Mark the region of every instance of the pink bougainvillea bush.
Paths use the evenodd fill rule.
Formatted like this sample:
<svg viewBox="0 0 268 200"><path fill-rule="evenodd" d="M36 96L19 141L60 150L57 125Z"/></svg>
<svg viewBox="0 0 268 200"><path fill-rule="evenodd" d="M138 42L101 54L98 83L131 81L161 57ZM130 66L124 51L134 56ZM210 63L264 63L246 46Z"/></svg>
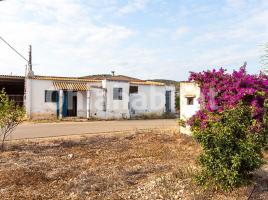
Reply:
<svg viewBox="0 0 268 200"><path fill-rule="evenodd" d="M224 190L229 190L249 182L252 172L263 164L262 151L267 145L268 139L268 78L265 74L254 75L250 75L246 73L245 67L241 67L239 71L235 71L230 74L222 69L218 70L206 71L198 73L191 73L190 80L198 83L201 89L201 97L199 100L202 108L192 117L187 121L190 126L194 137L201 146L203 150L198 160L200 167L200 173L196 176L196 180L202 185L210 187L220 188Z"/></svg>
<svg viewBox="0 0 268 200"><path fill-rule="evenodd" d="M201 88L201 97L199 100L202 109L194 116L188 121L189 125L193 126L193 124L196 120L200 122L200 126L205 127L208 117L208 113L219 113L226 109L234 108L241 102L251 107L254 118L258 121L262 121L264 113L264 102L268 97L268 76L263 74L255 75L251 75L246 73L245 67L241 67L239 71L234 71L230 74L223 69L209 71L205 71L198 73L191 72L189 80L198 83Z"/></svg>

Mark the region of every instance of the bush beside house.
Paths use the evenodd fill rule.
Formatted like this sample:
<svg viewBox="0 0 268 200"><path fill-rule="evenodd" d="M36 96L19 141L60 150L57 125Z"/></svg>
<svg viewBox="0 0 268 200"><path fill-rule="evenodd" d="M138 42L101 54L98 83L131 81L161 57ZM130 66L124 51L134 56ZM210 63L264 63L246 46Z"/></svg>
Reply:
<svg viewBox="0 0 268 200"><path fill-rule="evenodd" d="M197 181L204 186L212 186L226 190L231 190L236 187L246 183L250 180L251 174L254 170L259 168L263 163L262 154L262 150L267 144L267 115L268 81L267 76L263 74L257 75L250 75L246 73L245 67L242 67L239 71L235 71L231 74L226 73L224 69L203 72L199 73L191 73L190 80L198 83L201 88L201 97L200 101L202 109L193 116L188 122L194 137L204 150L198 160L201 167L201 172L197 177Z"/></svg>

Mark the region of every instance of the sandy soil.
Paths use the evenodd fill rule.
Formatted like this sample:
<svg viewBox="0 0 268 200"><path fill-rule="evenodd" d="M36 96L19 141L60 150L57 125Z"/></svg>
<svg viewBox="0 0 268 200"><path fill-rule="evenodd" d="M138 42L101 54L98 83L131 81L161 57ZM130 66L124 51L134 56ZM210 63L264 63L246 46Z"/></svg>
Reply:
<svg viewBox="0 0 268 200"><path fill-rule="evenodd" d="M267 165L255 174L255 183L236 190L231 193L224 193L212 191L203 191L192 182L192 177L196 169L195 158L199 154L200 150L199 146L189 137L180 135L174 130L146 130L148 131L124 132L114 135L101 135L86 137L63 138L53 139L13 142L9 145L9 149L5 152L0 153L0 199L17 199L21 200L26 199L83 199L112 199L116 200L121 199L214 199L248 199L252 190L254 189L251 199L268 199L267 185L268 181L267 174Z"/></svg>

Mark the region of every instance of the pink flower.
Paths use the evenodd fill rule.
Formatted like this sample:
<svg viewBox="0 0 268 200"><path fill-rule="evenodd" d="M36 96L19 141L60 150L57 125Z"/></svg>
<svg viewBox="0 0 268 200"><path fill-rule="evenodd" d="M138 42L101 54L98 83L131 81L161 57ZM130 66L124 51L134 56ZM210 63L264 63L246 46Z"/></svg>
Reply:
<svg viewBox="0 0 268 200"><path fill-rule="evenodd" d="M263 74L257 75L250 75L246 73L246 67L242 67L237 71L233 71L233 74L228 74L222 67L218 71L214 69L211 71L205 71L197 73L191 72L189 79L190 81L194 81L200 85L201 89L202 97L199 101L202 105L203 104L202 108L205 108L205 111L201 111L197 112L195 116L188 122L192 123L199 123L201 127L205 128L207 123L207 116L206 112L217 113L223 112L227 108L234 108L238 103L242 102L246 103L252 107L252 112L256 119L260 121L264 113L264 100L268 98L268 76ZM212 90L214 91L214 95L210 95Z"/></svg>

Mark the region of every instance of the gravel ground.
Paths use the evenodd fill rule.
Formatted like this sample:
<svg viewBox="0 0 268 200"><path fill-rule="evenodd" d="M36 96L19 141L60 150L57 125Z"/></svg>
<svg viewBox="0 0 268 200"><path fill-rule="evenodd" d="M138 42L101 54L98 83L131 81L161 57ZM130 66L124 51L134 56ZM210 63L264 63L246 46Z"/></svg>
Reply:
<svg viewBox="0 0 268 200"><path fill-rule="evenodd" d="M254 184L240 188L230 193L225 193L208 190L204 191L193 183L192 177L197 168L195 161L196 156L200 153L200 147L189 137L179 134L174 130L148 130L146 131L139 131L114 135L103 135L86 137L66 138L61 138L50 140L35 140L14 142L10 144L7 151L0 153L0 199L12 199L16 200L31 199L70 199L74 200L93 199L112 199L116 200L121 199L171 199L247 199L254 187L254 189L251 199L268 199L267 184L268 184L267 169L267 164L254 175Z"/></svg>

